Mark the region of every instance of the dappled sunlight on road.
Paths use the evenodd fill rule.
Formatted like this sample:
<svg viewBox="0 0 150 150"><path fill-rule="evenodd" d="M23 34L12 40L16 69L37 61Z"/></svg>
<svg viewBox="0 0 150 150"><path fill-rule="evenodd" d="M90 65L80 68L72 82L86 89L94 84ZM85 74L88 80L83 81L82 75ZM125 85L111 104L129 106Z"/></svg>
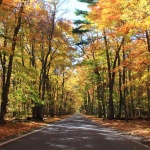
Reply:
<svg viewBox="0 0 150 150"><path fill-rule="evenodd" d="M112 129L105 127L101 127L85 118L83 120L83 117L79 115L74 116L76 117L71 117L54 125L51 126L45 130L42 131L43 136L46 134L50 134L54 138L46 139L45 144L47 144L54 148L59 149L72 150L81 149L91 149L95 150L97 149L97 145L94 143L97 143L99 148L104 146L105 144L106 149L109 150L113 149L113 145L112 147L111 144L113 141L118 141L118 142L122 141L126 142L128 140L118 132L113 129ZM104 145L102 142L104 138L105 140ZM78 144L78 148L77 146Z"/></svg>
<svg viewBox="0 0 150 150"><path fill-rule="evenodd" d="M123 136L122 133L120 133L111 128L100 126L94 123L86 118L82 117L80 114L76 114L76 115L58 122L58 123L51 125L44 129L34 133L29 136L24 137L26 138L21 138L13 142L3 146L3 149L0 148L0 150L17 150L16 147L21 150L149 150L149 148L142 145L138 143L132 141Z"/></svg>

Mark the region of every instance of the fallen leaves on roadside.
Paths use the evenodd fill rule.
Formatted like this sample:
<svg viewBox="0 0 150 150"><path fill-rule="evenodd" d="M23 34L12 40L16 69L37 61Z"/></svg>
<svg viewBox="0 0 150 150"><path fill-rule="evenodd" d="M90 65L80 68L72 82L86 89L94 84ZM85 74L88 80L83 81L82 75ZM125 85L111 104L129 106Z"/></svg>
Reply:
<svg viewBox="0 0 150 150"><path fill-rule="evenodd" d="M123 120L111 120L100 118L99 118L92 116L84 116L96 123L100 125L101 125L114 128L114 129L125 132L125 134L138 136L143 137L143 141L139 141L141 142L149 146L150 146L150 121L144 120L127 120L129 121Z"/></svg>
<svg viewBox="0 0 150 150"><path fill-rule="evenodd" d="M19 134L23 132L31 131L32 130L40 127L46 125L45 123L31 122L21 122L23 123L19 122L8 122L8 123L2 126L0 126L0 140L2 140L6 138L7 137L8 137Z"/></svg>
<svg viewBox="0 0 150 150"><path fill-rule="evenodd" d="M0 141L10 137L13 136L27 132L32 131L32 130L40 128L46 126L47 124L51 124L61 120L68 117L69 116L60 116L62 117L47 118L42 122L17 122L9 121L5 124L2 126L0 126Z"/></svg>

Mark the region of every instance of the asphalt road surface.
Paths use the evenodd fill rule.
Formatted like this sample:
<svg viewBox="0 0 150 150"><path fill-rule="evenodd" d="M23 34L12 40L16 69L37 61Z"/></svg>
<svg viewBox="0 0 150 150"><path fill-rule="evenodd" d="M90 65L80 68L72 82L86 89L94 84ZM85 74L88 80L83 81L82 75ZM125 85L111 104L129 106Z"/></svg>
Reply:
<svg viewBox="0 0 150 150"><path fill-rule="evenodd" d="M101 126L98 126L98 125L83 117L80 114L76 114L69 118L63 120L57 123L58 124L51 125L48 127L33 133L4 144L0 144L0 150L150 150L150 148L147 147L127 138L123 136L118 132L112 129Z"/></svg>

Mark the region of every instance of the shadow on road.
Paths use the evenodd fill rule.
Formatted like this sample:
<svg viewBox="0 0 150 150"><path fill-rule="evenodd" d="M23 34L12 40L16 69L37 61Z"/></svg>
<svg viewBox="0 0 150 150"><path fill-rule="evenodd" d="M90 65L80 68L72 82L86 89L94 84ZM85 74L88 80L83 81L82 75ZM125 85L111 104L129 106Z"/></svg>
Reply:
<svg viewBox="0 0 150 150"><path fill-rule="evenodd" d="M118 132L112 129L97 125L86 118L83 117L79 114L77 114L73 116L57 123L58 124L51 125L47 128L40 131L32 134L23 138L21 138L0 147L0 150L150 150L149 148L142 145L138 143L132 141L123 136Z"/></svg>

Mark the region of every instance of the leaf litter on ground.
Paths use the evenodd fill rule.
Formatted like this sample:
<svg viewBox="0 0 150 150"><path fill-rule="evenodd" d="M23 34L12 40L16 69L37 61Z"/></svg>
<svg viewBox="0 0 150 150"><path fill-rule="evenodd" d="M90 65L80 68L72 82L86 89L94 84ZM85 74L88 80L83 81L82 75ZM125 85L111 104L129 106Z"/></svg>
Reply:
<svg viewBox="0 0 150 150"><path fill-rule="evenodd" d="M105 127L110 127L116 130L121 131L123 135L128 136L134 136L139 137L141 138L137 138L137 141L144 144L145 145L149 146L150 148L150 122L149 120L139 119L127 120L129 121L125 120L121 120L113 119L111 120L100 118L93 116L84 116L96 123L100 125L107 126Z"/></svg>
<svg viewBox="0 0 150 150"><path fill-rule="evenodd" d="M20 134L24 134L28 132L32 132L30 131L41 128L48 125L49 124L56 123L56 122L68 117L70 116L60 116L62 117L47 118L43 121L39 122L41 121L36 121L20 122L13 122L13 120L6 121L6 124L5 124L1 126L0 127L0 142L2 142L11 138L16 137L14 136L19 136Z"/></svg>

